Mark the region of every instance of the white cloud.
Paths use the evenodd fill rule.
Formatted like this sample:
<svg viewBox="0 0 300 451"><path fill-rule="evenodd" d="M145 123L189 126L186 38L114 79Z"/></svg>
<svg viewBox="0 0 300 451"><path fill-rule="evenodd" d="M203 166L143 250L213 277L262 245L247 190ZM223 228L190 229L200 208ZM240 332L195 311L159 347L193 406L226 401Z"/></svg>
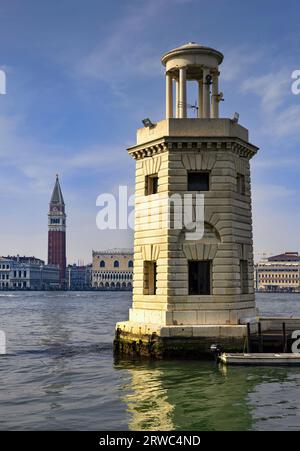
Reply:
<svg viewBox="0 0 300 451"><path fill-rule="evenodd" d="M243 81L241 85L241 90L246 93L252 93L258 96L263 113L273 114L281 104L285 101L290 93L290 74L285 70L281 70L276 73L271 72L258 77L252 76Z"/></svg>
<svg viewBox="0 0 300 451"><path fill-rule="evenodd" d="M276 113L272 119L272 123L270 127L266 129L266 133L268 133L275 138L284 138L286 137L291 139L296 138L299 142L300 118L300 105L292 105L281 111Z"/></svg>
<svg viewBox="0 0 300 451"><path fill-rule="evenodd" d="M41 188L43 186L48 183L49 177L53 176L57 171L62 171L70 173L80 169L86 170L91 169L98 172L102 172L106 164L120 162L124 154L124 158L128 158L122 146L108 146L104 144L96 144L90 147L70 151L69 146L47 144L20 132L23 127L23 123L22 118L15 116L0 116L0 154L2 158L2 164L16 172L21 173Z"/></svg>
<svg viewBox="0 0 300 451"><path fill-rule="evenodd" d="M300 105L294 105L290 103L295 100L291 92L291 72L286 69L282 69L277 72L272 72L259 76L255 76L249 77L242 82L240 86L241 93L256 95L259 102L258 116L260 119L260 124L256 131L261 137L269 139L270 142L278 144L282 139L289 139L284 145L289 145L299 140L300 118Z"/></svg>
<svg viewBox="0 0 300 451"><path fill-rule="evenodd" d="M292 81L291 76L292 70L290 70L284 60L277 61L275 70L269 70L275 63L268 60L267 56L271 50L263 47L258 50L253 52L249 48L242 46L227 51L222 66L222 79L230 83L234 82L238 91L243 95L247 95L252 102L254 94L258 102L257 115L256 119L259 118L259 124L255 131L257 136L268 139L272 142L285 138L292 140L298 139L300 126L300 105L290 105L295 99L291 92L291 87ZM266 67L267 73L260 73Z"/></svg>
<svg viewBox="0 0 300 451"><path fill-rule="evenodd" d="M156 51L152 46L152 42L147 42L142 38L145 28L151 26L151 20L155 20L157 13L171 2L167 0L163 2L159 1L149 2L140 8L132 9L112 26L106 39L96 44L89 54L81 59L76 65L75 70L77 74L92 77L97 79L114 85L115 81L121 81L130 75L155 76L161 74L162 68Z"/></svg>
<svg viewBox="0 0 300 451"><path fill-rule="evenodd" d="M262 58L264 53L262 49L254 51L246 46L240 46L236 48L231 48L224 51L224 61L221 67L221 74L222 80L229 82L242 80L245 75L252 65L259 63Z"/></svg>

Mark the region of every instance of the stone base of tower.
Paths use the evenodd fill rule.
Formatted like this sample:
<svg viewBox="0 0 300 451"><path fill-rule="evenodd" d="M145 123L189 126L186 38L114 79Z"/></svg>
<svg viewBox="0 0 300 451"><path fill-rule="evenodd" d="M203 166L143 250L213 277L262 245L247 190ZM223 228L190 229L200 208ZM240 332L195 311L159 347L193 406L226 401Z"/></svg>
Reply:
<svg viewBox="0 0 300 451"><path fill-rule="evenodd" d="M128 321L117 323L114 344L114 352L117 357L127 356L154 359L197 359L211 357L211 353L210 348L212 344L218 344L227 352L242 352L246 350L247 329L247 325L206 325L176 326L164 326ZM251 324L251 329L255 330L255 324Z"/></svg>

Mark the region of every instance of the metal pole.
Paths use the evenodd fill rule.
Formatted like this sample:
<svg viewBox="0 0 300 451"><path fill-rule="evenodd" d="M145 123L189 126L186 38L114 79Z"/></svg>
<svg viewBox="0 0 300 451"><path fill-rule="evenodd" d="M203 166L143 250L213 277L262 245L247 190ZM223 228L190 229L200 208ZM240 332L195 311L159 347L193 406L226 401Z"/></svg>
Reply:
<svg viewBox="0 0 300 451"><path fill-rule="evenodd" d="M251 353L251 337L250 324L248 321L247 326L247 353Z"/></svg>
<svg viewBox="0 0 300 451"><path fill-rule="evenodd" d="M286 353L287 352L287 348L286 331L286 326L284 321L282 324L282 339L283 349L283 353Z"/></svg>
<svg viewBox="0 0 300 451"><path fill-rule="evenodd" d="M258 327L259 343L259 352L262 353L263 351L263 339L261 327L261 322L258 322Z"/></svg>

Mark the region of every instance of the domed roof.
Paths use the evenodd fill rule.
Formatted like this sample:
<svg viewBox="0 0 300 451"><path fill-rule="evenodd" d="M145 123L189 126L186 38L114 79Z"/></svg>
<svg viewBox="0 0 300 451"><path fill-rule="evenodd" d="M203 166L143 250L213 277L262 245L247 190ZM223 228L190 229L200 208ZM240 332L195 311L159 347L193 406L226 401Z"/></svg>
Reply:
<svg viewBox="0 0 300 451"><path fill-rule="evenodd" d="M167 61L171 58L175 56L179 56L185 53L194 53L211 55L215 56L218 62L218 64L221 64L223 60L223 54L220 52L214 49L195 42L189 42L164 54L161 59L162 63L165 65Z"/></svg>
<svg viewBox="0 0 300 451"><path fill-rule="evenodd" d="M193 42L188 42L188 43L183 45L177 48L180 49L195 48L197 47L202 48L206 46L202 46L204 45L191 41Z"/></svg>

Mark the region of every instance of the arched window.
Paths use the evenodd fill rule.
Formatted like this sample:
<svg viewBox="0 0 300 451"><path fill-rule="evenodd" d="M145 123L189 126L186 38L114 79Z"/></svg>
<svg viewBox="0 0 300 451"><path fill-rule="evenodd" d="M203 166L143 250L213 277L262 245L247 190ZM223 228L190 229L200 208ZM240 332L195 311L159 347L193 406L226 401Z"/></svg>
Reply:
<svg viewBox="0 0 300 451"><path fill-rule="evenodd" d="M100 262L100 266L101 268L105 267L105 261L101 260Z"/></svg>
<svg viewBox="0 0 300 451"><path fill-rule="evenodd" d="M119 267L119 261L115 260L117 261L114 261L114 267L117 268Z"/></svg>
<svg viewBox="0 0 300 451"><path fill-rule="evenodd" d="M131 260L129 260L128 265L129 268L132 268L133 266L133 261Z"/></svg>

